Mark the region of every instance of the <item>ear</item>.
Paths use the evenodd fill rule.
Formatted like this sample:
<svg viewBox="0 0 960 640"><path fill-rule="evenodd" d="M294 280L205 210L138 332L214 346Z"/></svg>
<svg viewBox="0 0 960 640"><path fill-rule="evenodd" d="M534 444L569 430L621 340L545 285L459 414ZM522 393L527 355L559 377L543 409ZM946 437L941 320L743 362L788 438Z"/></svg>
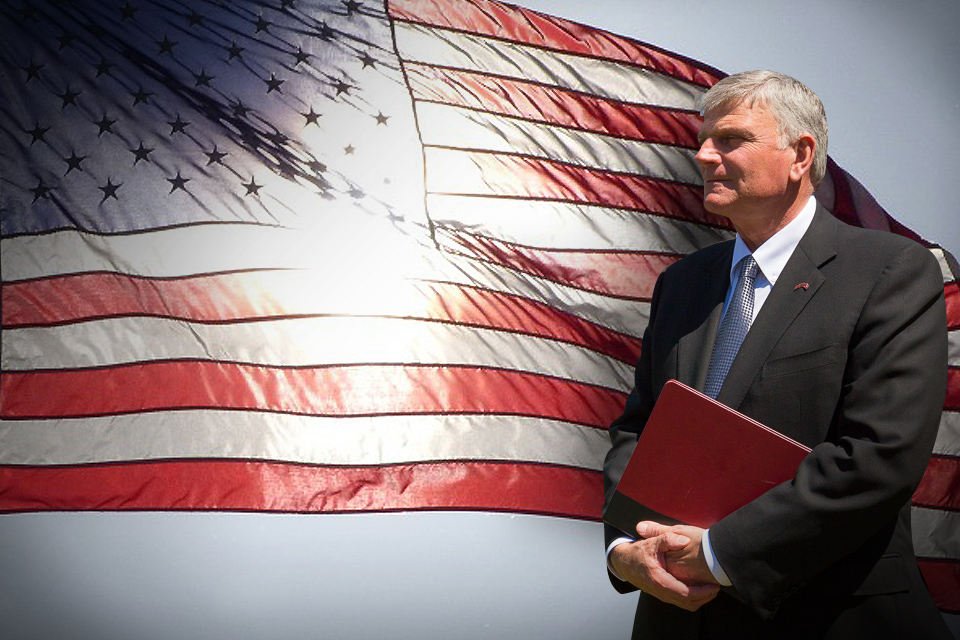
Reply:
<svg viewBox="0 0 960 640"><path fill-rule="evenodd" d="M791 166L790 179L793 181L799 182L804 176L808 176L812 166L816 144L812 135L808 134L803 134L794 142L793 146L796 151L795 159Z"/></svg>

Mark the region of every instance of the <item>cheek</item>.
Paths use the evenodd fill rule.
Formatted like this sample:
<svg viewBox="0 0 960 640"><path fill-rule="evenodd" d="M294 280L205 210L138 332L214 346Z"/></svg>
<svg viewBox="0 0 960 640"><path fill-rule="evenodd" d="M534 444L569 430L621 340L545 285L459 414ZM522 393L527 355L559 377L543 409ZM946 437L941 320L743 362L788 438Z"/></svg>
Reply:
<svg viewBox="0 0 960 640"><path fill-rule="evenodd" d="M753 186L756 191L763 194L777 194L782 192L786 185L789 171L774 171L767 167L766 170L760 172L755 176Z"/></svg>

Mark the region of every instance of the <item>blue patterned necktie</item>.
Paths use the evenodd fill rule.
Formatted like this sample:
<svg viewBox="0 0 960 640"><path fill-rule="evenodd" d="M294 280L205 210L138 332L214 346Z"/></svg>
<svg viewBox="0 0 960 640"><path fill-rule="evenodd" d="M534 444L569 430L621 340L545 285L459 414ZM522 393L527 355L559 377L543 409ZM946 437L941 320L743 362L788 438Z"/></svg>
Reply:
<svg viewBox="0 0 960 640"><path fill-rule="evenodd" d="M758 271L758 266L752 255L748 255L740 260L738 281L726 313L721 323L713 348L705 385L704 393L712 398L716 398L733 361L752 323L755 291L754 281Z"/></svg>

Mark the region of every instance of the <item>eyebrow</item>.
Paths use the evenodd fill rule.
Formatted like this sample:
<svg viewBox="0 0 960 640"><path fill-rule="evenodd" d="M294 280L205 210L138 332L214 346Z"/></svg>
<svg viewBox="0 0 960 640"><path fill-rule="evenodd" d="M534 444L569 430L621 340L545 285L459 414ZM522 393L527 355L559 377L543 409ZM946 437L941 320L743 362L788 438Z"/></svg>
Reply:
<svg viewBox="0 0 960 640"><path fill-rule="evenodd" d="M697 139L699 144L702 145L705 139L708 137L719 134L726 135L735 135L739 137L747 138L751 136L750 130L741 126L732 124L730 125L718 125L710 132L710 136L704 134L702 130L698 132Z"/></svg>

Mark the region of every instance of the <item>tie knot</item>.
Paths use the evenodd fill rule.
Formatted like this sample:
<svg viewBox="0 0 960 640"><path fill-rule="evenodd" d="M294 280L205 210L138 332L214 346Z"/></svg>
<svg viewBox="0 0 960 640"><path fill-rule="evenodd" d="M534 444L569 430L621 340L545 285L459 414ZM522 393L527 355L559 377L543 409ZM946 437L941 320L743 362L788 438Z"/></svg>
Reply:
<svg viewBox="0 0 960 640"><path fill-rule="evenodd" d="M741 279L745 278L753 281L758 271L758 265L752 255L749 254L742 258L739 264L739 276Z"/></svg>

